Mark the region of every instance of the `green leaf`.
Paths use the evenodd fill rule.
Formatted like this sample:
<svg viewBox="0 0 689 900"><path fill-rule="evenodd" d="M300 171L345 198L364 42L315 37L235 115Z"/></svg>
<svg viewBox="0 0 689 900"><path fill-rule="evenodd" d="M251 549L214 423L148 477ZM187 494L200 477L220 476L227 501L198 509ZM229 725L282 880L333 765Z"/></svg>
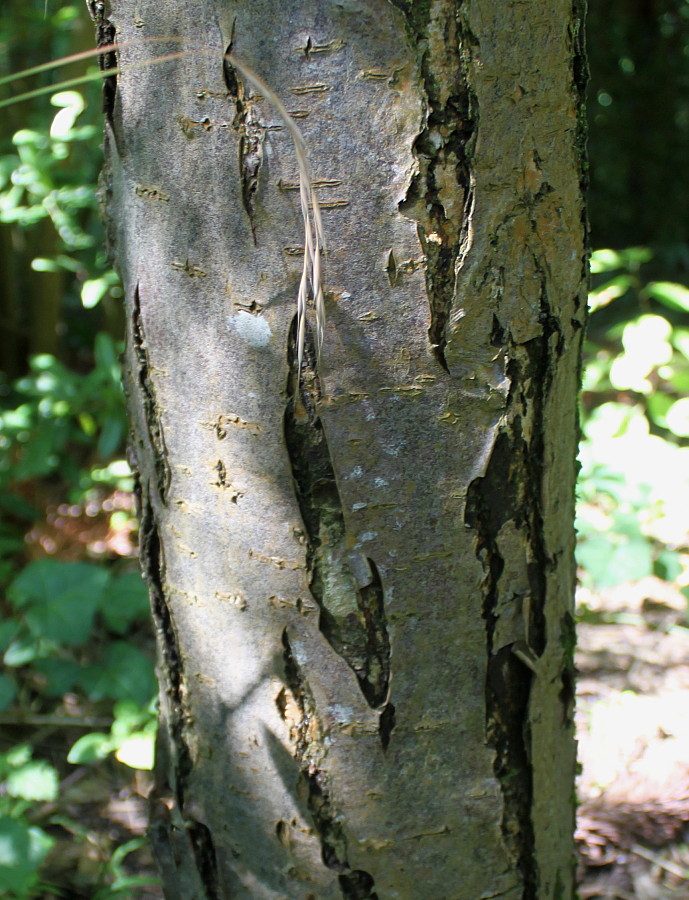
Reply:
<svg viewBox="0 0 689 900"><path fill-rule="evenodd" d="M111 736L103 733L94 732L85 735L78 739L71 748L67 756L67 762L74 764L89 764L103 759L109 755L113 748L113 744Z"/></svg>
<svg viewBox="0 0 689 900"><path fill-rule="evenodd" d="M54 839L48 836L42 829L9 817L0 817L0 883L4 889L23 897L39 882L38 870L41 863L54 843Z"/></svg>
<svg viewBox="0 0 689 900"><path fill-rule="evenodd" d="M684 398L677 400L667 411L665 417L665 424L674 434L680 437L689 437L689 398Z"/></svg>
<svg viewBox="0 0 689 900"><path fill-rule="evenodd" d="M115 343L110 335L100 331L95 337L94 346L94 356L97 369L102 369L108 371L110 375L115 374L119 379L119 371L118 354ZM112 282L117 280L113 273L109 273L102 280L106 282L108 287Z"/></svg>
<svg viewBox="0 0 689 900"><path fill-rule="evenodd" d="M28 635L24 635L11 642L4 654L3 659L6 666L15 668L20 667L29 663L35 659L39 653L38 643L33 636Z"/></svg>
<svg viewBox="0 0 689 900"><path fill-rule="evenodd" d="M12 583L8 591L9 598L16 607L25 610L26 623L34 635L71 646L77 646L86 642L91 635L95 611L101 603L104 589L110 576L104 568L85 563L71 563L53 560L38 560L29 564Z"/></svg>
<svg viewBox="0 0 689 900"><path fill-rule="evenodd" d="M610 249L601 249L591 253L590 268L591 274L596 274L614 270L623 266L623 260L620 254Z"/></svg>
<svg viewBox="0 0 689 900"><path fill-rule="evenodd" d="M17 692L17 688L15 683L12 679L5 675L0 675L0 711L7 709L15 698Z"/></svg>
<svg viewBox="0 0 689 900"><path fill-rule="evenodd" d="M107 281L103 278L86 280L82 286L81 295L82 304L86 309L90 309L96 306L107 292L109 286Z"/></svg>
<svg viewBox="0 0 689 900"><path fill-rule="evenodd" d="M666 581L671 583L675 581L683 571L683 567L681 559L678 553L665 547L658 555L654 565L654 574L658 577Z"/></svg>
<svg viewBox="0 0 689 900"><path fill-rule="evenodd" d="M592 313L601 308L606 306L611 302L627 293L635 283L635 279L631 276L627 274L620 274L591 291L588 298L589 308Z"/></svg>
<svg viewBox="0 0 689 900"><path fill-rule="evenodd" d="M12 493L6 492L0 492L0 508L11 515L28 522L33 522L40 513L35 507L22 498Z"/></svg>
<svg viewBox="0 0 689 900"><path fill-rule="evenodd" d="M45 685L40 689L43 695L49 697L61 697L66 693L73 689L78 680L82 668L76 662L51 656L46 658L36 660L33 665L33 669L45 678Z"/></svg>
<svg viewBox="0 0 689 900"><path fill-rule="evenodd" d="M653 251L649 248L641 246L639 247L630 247L620 251L619 254L624 265L628 268L633 269L637 268L642 264L650 261L653 257Z"/></svg>
<svg viewBox="0 0 689 900"><path fill-rule="evenodd" d="M134 769L150 770L154 769L155 753L155 733L138 733L124 740L116 750L115 757L121 762Z"/></svg>
<svg viewBox="0 0 689 900"><path fill-rule="evenodd" d="M6 781L5 786L8 795L16 798L20 798L29 801L52 801L57 798L59 785L57 772L53 766L42 760L32 760L9 774Z"/></svg>
<svg viewBox="0 0 689 900"><path fill-rule="evenodd" d="M659 391L655 391L648 395L646 399L646 403L647 411L652 421L657 425L661 427L666 427L665 421L666 415L673 402L672 397Z"/></svg>
<svg viewBox="0 0 689 900"><path fill-rule="evenodd" d="M689 288L681 284L670 282L651 282L644 288L644 293L656 300L668 308L685 312L689 311Z"/></svg>
<svg viewBox="0 0 689 900"><path fill-rule="evenodd" d="M122 442L125 431L125 423L123 417L118 417L112 416L107 418L103 426L98 440L97 451L99 457L106 458L114 454Z"/></svg>
<svg viewBox="0 0 689 900"><path fill-rule="evenodd" d="M141 706L146 705L155 691L155 681L153 663L143 652L123 641L117 641L107 647L104 664L92 666L82 672L79 682L92 700L98 700L107 697L114 699L130 700Z"/></svg>
<svg viewBox="0 0 689 900"><path fill-rule="evenodd" d="M0 556L4 556L12 554L21 549L25 549L25 541L19 538L5 537L0 537Z"/></svg>
<svg viewBox="0 0 689 900"><path fill-rule="evenodd" d="M7 649L19 630L20 625L17 621L11 620L8 620L0 622L0 652L4 653Z"/></svg>
<svg viewBox="0 0 689 900"><path fill-rule="evenodd" d="M148 590L139 572L128 572L110 581L104 592L101 605L101 612L108 628L117 634L123 635L134 621L147 619L149 615L149 609Z"/></svg>
<svg viewBox="0 0 689 900"><path fill-rule="evenodd" d="M614 536L599 534L581 542L577 549L577 562L585 574L586 580L597 588L612 587L624 583L639 580L653 573L653 562L650 542L643 539L616 542Z"/></svg>

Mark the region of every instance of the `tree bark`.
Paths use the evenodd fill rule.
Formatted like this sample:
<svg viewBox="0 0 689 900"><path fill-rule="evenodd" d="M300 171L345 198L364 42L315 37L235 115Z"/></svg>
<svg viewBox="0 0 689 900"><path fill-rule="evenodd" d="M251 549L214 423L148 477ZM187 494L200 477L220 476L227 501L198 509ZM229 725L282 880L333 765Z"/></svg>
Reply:
<svg viewBox="0 0 689 900"><path fill-rule="evenodd" d="M581 115L583 64L579 3L526 4L511 0L185 0L112 0L107 10L92 2L103 42L116 35L121 74L108 80L105 197L113 249L124 283L128 315L127 383L140 485L142 560L150 590L160 649L161 733L151 832L169 900L330 900L476 900L480 898L568 898L573 896L573 519L577 391L586 277ZM283 120L223 55L229 50L267 81L302 127L310 153L326 231L326 335L320 357L309 334L301 374L296 371L294 316L303 248L296 159ZM182 53L166 62L141 66L157 56Z"/></svg>

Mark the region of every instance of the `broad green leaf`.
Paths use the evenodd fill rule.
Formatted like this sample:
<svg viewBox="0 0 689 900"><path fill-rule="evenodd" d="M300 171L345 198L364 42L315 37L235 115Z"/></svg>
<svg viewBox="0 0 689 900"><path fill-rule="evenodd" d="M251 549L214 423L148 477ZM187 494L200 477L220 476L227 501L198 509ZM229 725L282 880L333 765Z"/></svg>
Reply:
<svg viewBox="0 0 689 900"><path fill-rule="evenodd" d="M635 284L635 280L632 276L625 274L621 274L599 286L590 293L588 298L589 308L591 312L593 312L608 305L612 301L624 295Z"/></svg>
<svg viewBox="0 0 689 900"><path fill-rule="evenodd" d="M650 417L655 424L661 427L666 427L666 415L668 411L673 404L673 398L668 394L658 391L654 391L649 394L646 399L647 410Z"/></svg>
<svg viewBox="0 0 689 900"><path fill-rule="evenodd" d="M103 278L85 280L83 284L81 294L82 305L87 309L96 307L107 291L109 286L107 281Z"/></svg>
<svg viewBox="0 0 689 900"><path fill-rule="evenodd" d="M39 653L39 648L38 643L34 637L30 635L24 635L11 642L4 654L3 661L6 666L16 668L26 665L35 659Z"/></svg>
<svg viewBox="0 0 689 900"><path fill-rule="evenodd" d="M9 770L19 767L30 761L32 754L32 747L28 744L17 744L12 747L0 758L7 764L6 769Z"/></svg>
<svg viewBox="0 0 689 900"><path fill-rule="evenodd" d="M15 620L8 620L0 622L0 652L4 653L9 646L11 642L15 637L21 625Z"/></svg>
<svg viewBox="0 0 689 900"><path fill-rule="evenodd" d="M585 579L597 588L612 587L625 582L639 580L653 573L653 561L650 541L639 540L616 543L609 535L599 535L598 537L581 543L577 549L577 562L585 574Z"/></svg>
<svg viewBox="0 0 689 900"><path fill-rule="evenodd" d="M98 455L102 458L106 458L114 453L118 448L122 442L125 431L125 422L123 417L118 417L112 416L107 418L103 426L98 440L97 449Z"/></svg>
<svg viewBox="0 0 689 900"><path fill-rule="evenodd" d="M121 762L135 769L152 770L154 766L155 752L155 734L149 733L141 733L133 735L122 742L115 753L115 757Z"/></svg>
<svg viewBox="0 0 689 900"><path fill-rule="evenodd" d="M621 268L623 264L623 260L620 254L610 249L602 249L594 251L591 255L590 264L591 274L596 274Z"/></svg>
<svg viewBox="0 0 689 900"><path fill-rule="evenodd" d="M674 328L672 336L672 342L679 352L687 359L689 359L689 330L680 328Z"/></svg>
<svg viewBox="0 0 689 900"><path fill-rule="evenodd" d="M679 577L683 570L682 562L678 553L665 547L658 555L654 564L654 574L666 581L673 582Z"/></svg>
<svg viewBox="0 0 689 900"><path fill-rule="evenodd" d="M111 580L104 590L101 606L101 613L109 629L117 634L124 634L131 624L137 620L147 619L149 614L148 590L139 572L129 572Z"/></svg>
<svg viewBox="0 0 689 900"><path fill-rule="evenodd" d="M633 269L644 263L649 262L653 257L653 251L649 248L641 246L639 247L633 247L622 249L619 253L624 265L629 268Z"/></svg>
<svg viewBox="0 0 689 900"><path fill-rule="evenodd" d="M52 656L35 660L32 668L45 679L45 684L39 688L43 695L49 697L61 697L73 688L77 682L81 671L81 666L71 660L58 658Z"/></svg>
<svg viewBox="0 0 689 900"><path fill-rule="evenodd" d="M665 417L665 424L674 434L680 437L689 437L689 398L684 398L677 400L667 411Z"/></svg>
<svg viewBox="0 0 689 900"><path fill-rule="evenodd" d="M17 693L17 688L15 683L12 679L5 675L0 675L0 711L7 709L14 699Z"/></svg>
<svg viewBox="0 0 689 900"><path fill-rule="evenodd" d="M76 741L71 748L67 756L67 762L74 764L89 764L105 758L109 755L113 748L113 744L111 736L103 733L94 732L83 736Z"/></svg>
<svg viewBox="0 0 689 900"><path fill-rule="evenodd" d="M58 794L58 775L54 767L42 760L32 760L9 774L6 780L5 787L8 795L30 801L52 801L56 799Z"/></svg>
<svg viewBox="0 0 689 900"><path fill-rule="evenodd" d="M130 700L141 706L147 703L155 691L155 680L152 662L146 654L124 641L116 641L107 647L104 663L89 667L82 672L79 682L93 701L109 697L113 699Z"/></svg>
<svg viewBox="0 0 689 900"><path fill-rule="evenodd" d="M0 817L0 884L7 892L13 892L20 897L24 897L38 882L38 868L48 852L54 844L54 839L48 836L41 828L29 826L26 822L8 817Z"/></svg>
<svg viewBox="0 0 689 900"><path fill-rule="evenodd" d="M72 646L83 644L91 634L94 614L101 602L104 589L110 577L105 568L85 563L71 563L53 560L38 560L29 564L12 583L8 591L9 598L17 608L24 609L27 624L35 636L42 637Z"/></svg>
<svg viewBox="0 0 689 900"><path fill-rule="evenodd" d="M103 369L108 371L110 375L118 379L120 370L118 360L118 352L114 341L108 333L101 332L96 335L94 346L94 356L98 369ZM107 281L107 286L118 279L105 277L101 280Z"/></svg>

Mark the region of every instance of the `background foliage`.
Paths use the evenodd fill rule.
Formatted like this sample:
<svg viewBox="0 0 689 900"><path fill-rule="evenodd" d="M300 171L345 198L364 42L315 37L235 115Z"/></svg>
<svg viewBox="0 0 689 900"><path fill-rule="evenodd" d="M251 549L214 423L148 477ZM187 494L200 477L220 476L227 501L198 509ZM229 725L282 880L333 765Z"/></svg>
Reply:
<svg viewBox="0 0 689 900"><path fill-rule="evenodd" d="M118 281L107 262L97 204L97 182L101 159L100 83L78 90L57 89L34 101L0 108L0 469L0 651L4 664L0 682L0 884L9 900L38 897L141 898L151 889L151 867L144 844L142 807L153 759L155 684L147 596L135 559L136 522L132 503L133 477L124 457L127 428L119 360L123 328ZM0 78L93 46L93 29L82 3L5 2L0 13ZM2 91L17 94L83 74L84 64L9 82ZM111 809L128 801L130 808L124 824Z"/></svg>
<svg viewBox="0 0 689 900"><path fill-rule="evenodd" d="M0 679L0 881L11 900L39 897L139 898L156 896L143 838L142 798L147 793L155 727L153 663L146 594L136 567L132 475L124 457L126 428L119 365L123 327L119 283L107 264L97 206L100 131L100 86L61 90L58 81L84 73L83 64L3 84L0 97L55 84L47 96L0 109L0 600L0 650L5 667ZM654 575L685 588L689 583L689 249L686 228L689 187L689 33L689 0L593 0L589 3L591 230L593 244L591 314L584 375L578 551L582 582L593 592ZM0 78L93 46L92 28L82 5L56 0L5 0L0 14ZM119 801L132 803L125 826L115 813Z"/></svg>

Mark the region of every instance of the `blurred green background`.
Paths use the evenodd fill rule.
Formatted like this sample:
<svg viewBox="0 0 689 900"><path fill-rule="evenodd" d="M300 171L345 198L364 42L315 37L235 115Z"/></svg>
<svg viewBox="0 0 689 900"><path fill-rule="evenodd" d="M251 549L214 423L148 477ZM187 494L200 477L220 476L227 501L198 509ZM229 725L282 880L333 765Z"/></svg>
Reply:
<svg viewBox="0 0 689 900"><path fill-rule="evenodd" d="M138 573L132 475L125 457L126 422L119 366L123 320L119 282L107 265L97 203L101 124L99 82L61 90L59 82L98 67L84 62L0 84L0 100L40 87L57 85L42 97L0 108L0 584L0 652L5 662L0 680L0 881L8 898L159 898L143 833L155 727L153 652L146 593ZM643 578L660 579L689 594L689 0L591 0L588 30L592 271L591 312L583 377L581 470L577 526L580 575L585 594L580 614L592 617L585 598ZM0 17L0 78L93 47L93 29L82 4L40 0L4 0Z"/></svg>

